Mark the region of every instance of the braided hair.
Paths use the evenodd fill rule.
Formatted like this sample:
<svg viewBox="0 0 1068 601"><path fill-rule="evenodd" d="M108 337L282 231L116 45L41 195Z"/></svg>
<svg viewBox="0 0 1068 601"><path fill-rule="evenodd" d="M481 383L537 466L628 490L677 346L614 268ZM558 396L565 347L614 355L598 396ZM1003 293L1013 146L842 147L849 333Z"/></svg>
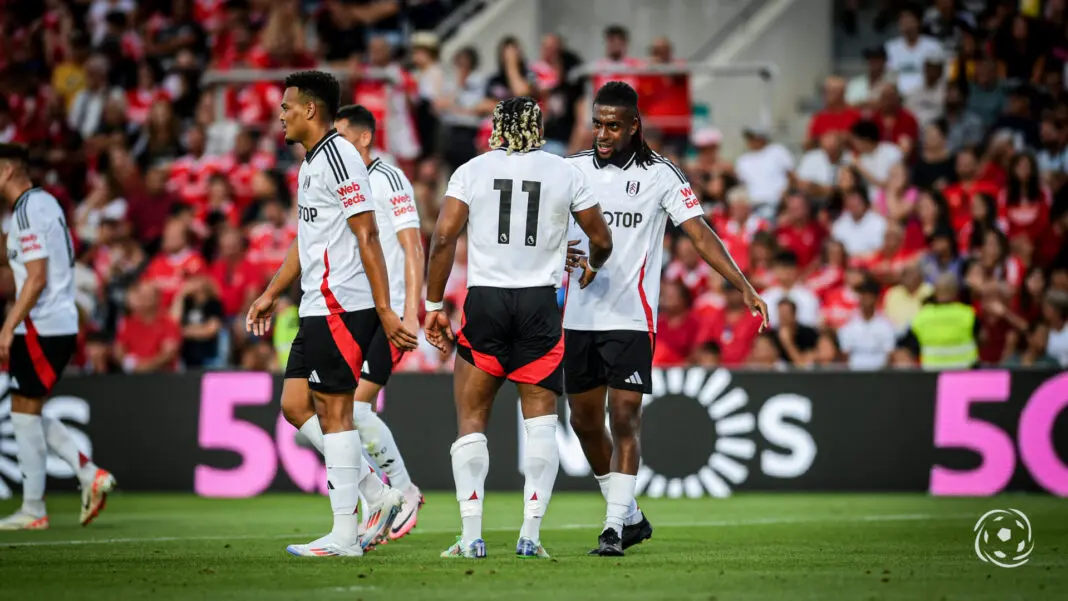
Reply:
<svg viewBox="0 0 1068 601"><path fill-rule="evenodd" d="M541 136L542 114L537 102L529 97L514 97L499 102L495 107L492 119L493 127L489 140L489 146L493 149L504 149L509 155L513 152L526 152L538 149L545 143Z"/></svg>
<svg viewBox="0 0 1068 601"><path fill-rule="evenodd" d="M635 154L635 163L644 168L654 163L655 154L644 139L644 132L640 114L638 110L638 94L629 84L619 81L609 81L597 91L594 100L594 104L625 108L633 111L634 117L638 124L637 129L631 139L631 149Z"/></svg>

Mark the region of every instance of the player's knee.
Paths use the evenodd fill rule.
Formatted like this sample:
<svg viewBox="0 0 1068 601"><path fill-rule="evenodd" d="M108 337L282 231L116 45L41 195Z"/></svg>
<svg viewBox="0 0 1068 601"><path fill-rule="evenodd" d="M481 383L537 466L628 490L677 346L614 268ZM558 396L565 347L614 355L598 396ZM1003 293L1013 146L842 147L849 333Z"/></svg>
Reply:
<svg viewBox="0 0 1068 601"><path fill-rule="evenodd" d="M11 412L24 414L39 415L42 413L43 405L43 400L39 399L31 398L16 394L11 394Z"/></svg>
<svg viewBox="0 0 1068 601"><path fill-rule="evenodd" d="M355 429L353 417L353 405L350 397L324 397L317 402L315 409L324 433L346 431Z"/></svg>
<svg viewBox="0 0 1068 601"><path fill-rule="evenodd" d="M596 407L585 407L574 405L571 406L571 412L569 421L572 428L578 435L593 434L597 434L604 431L604 412Z"/></svg>
<svg viewBox="0 0 1068 601"><path fill-rule="evenodd" d="M641 400L639 396L638 399L611 399L611 413L609 422L613 437L618 440L635 437L640 430L641 416Z"/></svg>
<svg viewBox="0 0 1068 601"><path fill-rule="evenodd" d="M289 396L283 395L281 404L283 414L288 422L295 427L299 428L316 413L309 399L291 395Z"/></svg>

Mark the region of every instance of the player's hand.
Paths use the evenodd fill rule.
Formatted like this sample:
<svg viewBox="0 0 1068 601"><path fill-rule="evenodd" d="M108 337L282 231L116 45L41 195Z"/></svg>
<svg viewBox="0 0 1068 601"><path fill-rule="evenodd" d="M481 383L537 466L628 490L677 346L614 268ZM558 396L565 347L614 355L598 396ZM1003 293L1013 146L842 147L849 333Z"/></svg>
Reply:
<svg viewBox="0 0 1068 601"><path fill-rule="evenodd" d="M454 336L448 316L442 311L431 311L426 313L424 324L424 331L428 342L442 352L447 352L449 346L454 340Z"/></svg>
<svg viewBox="0 0 1068 601"><path fill-rule="evenodd" d="M769 327L769 317L767 304L757 293L754 288L750 284L743 292L743 299L746 305L750 310L753 316L761 315L762 321L759 331L762 332Z"/></svg>
<svg viewBox="0 0 1068 601"><path fill-rule="evenodd" d="M250 306L246 319L246 331L258 336L263 336L269 331L274 310L277 299L265 294L257 298Z"/></svg>
<svg viewBox="0 0 1068 601"><path fill-rule="evenodd" d="M420 327L417 314L405 315L402 319L402 324L406 330L415 334L416 338L418 338L418 332L420 331Z"/></svg>
<svg viewBox="0 0 1068 601"><path fill-rule="evenodd" d="M580 240L569 240L565 264L565 269L570 273L575 268L579 266L579 260L587 255L582 249L576 247L580 242Z"/></svg>
<svg viewBox="0 0 1068 601"><path fill-rule="evenodd" d="M6 328L0 329L0 365L9 365L10 352L14 337L13 329Z"/></svg>
<svg viewBox="0 0 1068 601"><path fill-rule="evenodd" d="M394 311L390 310L383 315L380 315L381 323L391 344L397 349L401 351L406 351L415 350L418 344L418 340L416 336L417 329L413 332L407 328L400 318Z"/></svg>

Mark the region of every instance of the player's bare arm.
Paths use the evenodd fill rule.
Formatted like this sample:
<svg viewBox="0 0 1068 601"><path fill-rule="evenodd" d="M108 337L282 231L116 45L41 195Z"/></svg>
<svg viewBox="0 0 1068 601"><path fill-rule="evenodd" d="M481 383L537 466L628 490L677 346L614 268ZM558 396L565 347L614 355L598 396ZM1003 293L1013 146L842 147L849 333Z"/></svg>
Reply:
<svg viewBox="0 0 1068 601"><path fill-rule="evenodd" d="M419 328L417 319L420 309L420 303L424 282L424 275L425 255L418 228L409 228L397 232L396 236L404 252L405 260L405 284L406 292L405 296L404 319L405 327L412 332L417 332Z"/></svg>
<svg viewBox="0 0 1068 601"><path fill-rule="evenodd" d="M246 319L246 330L258 336L264 336L269 329L275 305L280 295L291 286L301 274L297 239L294 238L283 262L272 278L263 294L253 301L249 308Z"/></svg>
<svg viewBox="0 0 1068 601"><path fill-rule="evenodd" d="M48 262L47 258L26 262L27 278L21 292L18 296L8 315L0 332L0 363L7 363L14 334L15 328L26 319L32 309L36 304L47 284Z"/></svg>
<svg viewBox="0 0 1068 601"><path fill-rule="evenodd" d="M750 308L755 316L758 312L762 318L761 331L768 327L768 310L766 302L761 298L752 285L744 275L726 249L721 240L702 217L694 217L681 223L681 229L694 243L696 250L703 260L738 289L742 291L746 305Z"/></svg>
<svg viewBox="0 0 1068 601"><path fill-rule="evenodd" d="M399 350L414 350L418 343L415 333L406 329L400 318L393 310L390 304L390 296L386 264L379 237L379 232L373 211L367 211L350 216L347 220L350 229L357 238L361 258L370 286L376 309L384 329L391 343Z"/></svg>
<svg viewBox="0 0 1068 601"><path fill-rule="evenodd" d="M0 363L6 364L9 360L11 346L14 339L14 329L28 317L31 310L36 304L47 283L48 265L47 258L26 262L27 278L23 287L8 315L0 332Z"/></svg>
<svg viewBox="0 0 1068 601"><path fill-rule="evenodd" d="M579 249L574 246L579 241L569 241L568 254L568 268L579 267L583 270L579 280L580 288L585 288L594 280L597 272L604 264L611 254L613 246L612 236L599 204L581 211L577 211L573 214L578 224L589 239L590 252L588 257Z"/></svg>
<svg viewBox="0 0 1068 601"><path fill-rule="evenodd" d="M468 220L469 212L468 205L453 197L446 197L435 228L429 253L427 287L427 310L424 324L427 340L439 350L445 350L447 341L453 341L453 334L448 317L441 309L445 288L452 270L457 240ZM435 310L429 309L436 306Z"/></svg>

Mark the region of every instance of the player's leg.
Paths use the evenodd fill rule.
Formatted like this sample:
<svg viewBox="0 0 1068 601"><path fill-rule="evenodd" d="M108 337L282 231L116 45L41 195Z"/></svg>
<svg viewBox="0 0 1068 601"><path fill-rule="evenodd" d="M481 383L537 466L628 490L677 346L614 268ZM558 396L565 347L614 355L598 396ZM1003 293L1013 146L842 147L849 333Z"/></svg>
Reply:
<svg viewBox="0 0 1068 601"><path fill-rule="evenodd" d="M11 420L17 446L18 465L22 475L23 499L20 509L13 514L0 521L0 530L39 529L47 529L49 525L44 497L46 474L47 447L41 415L43 404L43 399L12 392ZM20 389L29 394L33 394L32 387L16 376ZM14 347L18 344L18 335L12 351L14 356Z"/></svg>
<svg viewBox="0 0 1068 601"><path fill-rule="evenodd" d="M394 366L401 355L389 342L383 329L379 328L372 341L364 363L360 381L355 394L354 421L359 432L367 455L389 478L390 486L402 492L405 500L404 506L388 532L384 532L375 543L398 539L406 535L416 526L419 509L423 501L422 493L412 482L390 428L372 408L380 392L388 382Z"/></svg>
<svg viewBox="0 0 1068 601"><path fill-rule="evenodd" d="M42 415L41 421L48 449L70 465L79 481L82 499L80 522L84 527L92 522L105 508L107 496L116 486L116 480L110 472L99 467L84 453L80 450L70 432L61 421Z"/></svg>
<svg viewBox="0 0 1068 601"><path fill-rule="evenodd" d="M306 319L302 324L292 344L284 376L281 404L283 414L288 422L300 431L306 440L319 452L323 453L323 433L308 383L311 371L308 367L304 344Z"/></svg>
<svg viewBox="0 0 1068 601"><path fill-rule="evenodd" d="M605 402L607 390L603 363L595 343L596 332L565 330L564 375L570 414L570 425L578 437L583 451L592 470L599 483L609 472L612 453L612 443L606 424Z"/></svg>
<svg viewBox="0 0 1068 601"><path fill-rule="evenodd" d="M560 326L561 316L552 288L516 291L517 310L513 313L518 334L509 365L509 379L517 383L520 395L526 442L521 460L525 477L524 492L524 518L516 551L519 557L550 557L540 542L540 527L549 505L559 466L559 450L556 434L558 423L556 402L563 389L563 362L565 342Z"/></svg>
<svg viewBox="0 0 1068 601"><path fill-rule="evenodd" d="M454 366L454 394L457 416L457 439L450 448L452 466L463 531L455 543L442 553L442 557L482 558L486 556L485 542L482 538L482 523L485 482L489 468L489 454L485 433L493 401L506 373L502 364L507 363L510 335L509 305L503 301L507 294L502 290L477 287L469 290L465 303L461 328L457 333L457 359Z"/></svg>
<svg viewBox="0 0 1068 601"><path fill-rule="evenodd" d="M599 341L599 348L607 366L609 412L614 451L605 494L607 507L604 529L599 540L598 554L610 556L621 555L625 548L651 537L652 528L637 506L635 498L636 476L640 461L640 435L642 400L644 394L651 392L652 339L646 332L606 332Z"/></svg>

